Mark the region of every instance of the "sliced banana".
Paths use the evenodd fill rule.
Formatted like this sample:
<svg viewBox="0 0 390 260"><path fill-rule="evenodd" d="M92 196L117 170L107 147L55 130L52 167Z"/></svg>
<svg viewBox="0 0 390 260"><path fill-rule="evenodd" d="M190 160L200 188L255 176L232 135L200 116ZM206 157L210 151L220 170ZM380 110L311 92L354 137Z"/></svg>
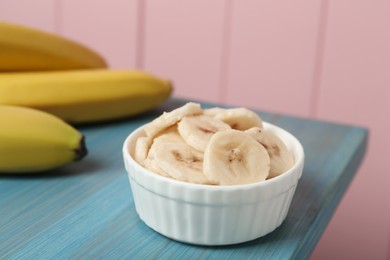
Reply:
<svg viewBox="0 0 390 260"><path fill-rule="evenodd" d="M280 175L291 168L294 164L294 159L283 141L271 132L263 129L263 122L257 113L245 108L236 108L228 109L216 107L202 110L200 104L191 102L170 112L165 112L149 124L145 129L146 136L137 139L134 155L136 161L151 171L161 175L182 181L202 184L223 185L236 185L257 182Z"/></svg>
<svg viewBox="0 0 390 260"><path fill-rule="evenodd" d="M262 128L258 127L253 127L251 128L244 131L244 132L249 135L253 138L260 143L264 141L264 133L263 135L264 130Z"/></svg>
<svg viewBox="0 0 390 260"><path fill-rule="evenodd" d="M153 144L164 143L171 142L175 143L178 142L183 143L184 141L178 131L178 126L179 125L175 124L160 132L153 140Z"/></svg>
<svg viewBox="0 0 390 260"><path fill-rule="evenodd" d="M178 130L181 136L188 145L197 150L201 152L204 152L207 146L212 135L219 131L231 129L229 125L217 119L207 115L198 115L196 116L192 116L184 117L178 124Z"/></svg>
<svg viewBox="0 0 390 260"><path fill-rule="evenodd" d="M232 185L245 184L263 181L267 178L270 168L270 158L265 148L244 132L236 130L226 130L215 133L211 138L209 144L206 149L204 155L203 171L208 179L220 185Z"/></svg>
<svg viewBox="0 0 390 260"><path fill-rule="evenodd" d="M222 113L226 111L226 109L218 107L214 107L212 108L204 109L203 112L203 114L211 116L213 116L213 117L217 115L218 114Z"/></svg>
<svg viewBox="0 0 390 260"><path fill-rule="evenodd" d="M146 137L139 137L136 142L134 154L134 158L140 165L144 166L144 163L147 157L148 153L150 147L152 142L150 138Z"/></svg>
<svg viewBox="0 0 390 260"><path fill-rule="evenodd" d="M293 167L294 163L294 159L292 155L289 151L287 147L281 139L271 132L257 127L255 127L244 131L265 147L269 155L271 160L271 164L270 173L268 178L272 178L281 174Z"/></svg>
<svg viewBox="0 0 390 260"><path fill-rule="evenodd" d="M154 120L145 128L145 132L148 137L151 138L155 137L158 133L167 128L175 124L183 118L183 117L188 116L200 114L202 113L202 110L200 105L201 104L190 102L178 108L169 112L165 112L160 116Z"/></svg>
<svg viewBox="0 0 390 260"><path fill-rule="evenodd" d="M167 173L158 166L155 161L155 151L157 147L161 144L168 143L184 143L184 141L181 137L177 129L177 124L175 124L160 132L157 135L153 140L148 153L147 157L144 162L144 167L151 171L159 174L166 177L171 177Z"/></svg>
<svg viewBox="0 0 390 260"><path fill-rule="evenodd" d="M169 178L171 177L160 168L158 166L153 158L153 156L148 156L146 160L144 162L144 167L152 172L160 175L165 177L169 177Z"/></svg>
<svg viewBox="0 0 390 260"><path fill-rule="evenodd" d="M161 143L153 148L154 149L151 155L151 159L155 163L154 167L159 171L177 180L200 184L214 184L203 174L203 153L197 151L189 146L185 142L179 143L168 143Z"/></svg>
<svg viewBox="0 0 390 260"><path fill-rule="evenodd" d="M257 113L245 108L233 108L231 109L224 109L220 110L216 109L217 110L210 112L210 111L207 113L211 114L215 113L214 117L223 121L231 126L231 128L238 130L246 130L252 127L258 127L262 128L263 127L262 120Z"/></svg>
<svg viewBox="0 0 390 260"><path fill-rule="evenodd" d="M204 184L212 184L205 176L202 169L203 161L203 154L195 150L187 145L179 134L177 124L175 124L159 133L154 139L145 162L145 167L151 171L166 177L188 182Z"/></svg>

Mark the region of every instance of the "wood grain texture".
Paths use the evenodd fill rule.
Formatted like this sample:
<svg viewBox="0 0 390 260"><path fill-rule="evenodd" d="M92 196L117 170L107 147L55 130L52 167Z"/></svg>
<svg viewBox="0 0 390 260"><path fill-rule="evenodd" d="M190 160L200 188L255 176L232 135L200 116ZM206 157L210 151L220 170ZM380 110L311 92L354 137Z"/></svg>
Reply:
<svg viewBox="0 0 390 260"><path fill-rule="evenodd" d="M166 1L146 1L145 9L144 34L145 32L144 47L144 59L143 64L145 69L159 75L171 78L175 86L175 96L210 101L214 101L218 100L222 57L223 35L223 31L225 10L225 0L208 1L206 0L192 1L168 0Z"/></svg>
<svg viewBox="0 0 390 260"><path fill-rule="evenodd" d="M62 16L61 33L66 36L78 41L94 49L106 58L111 68L131 68L136 66L138 25L138 0L122 0L102 1L86 0L82 1L72 0L61 0Z"/></svg>
<svg viewBox="0 0 390 260"><path fill-rule="evenodd" d="M132 130L153 119L163 111L167 111L184 104L184 100L173 99L154 111L133 119L102 125L93 125L79 128L85 135L90 153L84 160L57 170L34 176L0 176L0 251L2 257L14 259L58 258L102 258L106 259L153 258L188 258L215 259L238 258L285 259L294 258L301 259L309 256L355 172L365 152L367 131L361 128L284 116L276 114L260 113L264 120L282 127L294 134L303 144L306 156L304 172L299 183L286 220L277 230L262 238L238 245L218 247L205 247L189 245L173 241L160 235L144 225L136 213L129 183L123 164L121 151L124 140Z"/></svg>
<svg viewBox="0 0 390 260"><path fill-rule="evenodd" d="M255 107L261 109L298 115L309 116L310 100L312 93L313 75L316 63L316 52L320 15L321 1L264 1L250 0L248 1L233 1L230 38L230 55L227 72L227 85L226 102L230 104Z"/></svg>

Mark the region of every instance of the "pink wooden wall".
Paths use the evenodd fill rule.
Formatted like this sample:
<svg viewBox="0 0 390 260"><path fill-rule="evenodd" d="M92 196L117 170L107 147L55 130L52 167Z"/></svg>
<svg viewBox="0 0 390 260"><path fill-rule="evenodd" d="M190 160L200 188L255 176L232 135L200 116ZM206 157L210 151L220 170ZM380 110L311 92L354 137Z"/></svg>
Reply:
<svg viewBox="0 0 390 260"><path fill-rule="evenodd" d="M390 259L390 180L388 167L390 140L390 14L390 2L385 0L346 0L342 1L320 0L305 1L259 0L204 0L190 1L176 0L154 1L130 0L0 0L0 19L20 23L63 35L88 45L103 54L113 68L142 68L159 75L171 78L176 85L175 96L243 106L300 116L327 120L369 127L371 131L369 149L366 159L349 189L313 254L311 259Z"/></svg>

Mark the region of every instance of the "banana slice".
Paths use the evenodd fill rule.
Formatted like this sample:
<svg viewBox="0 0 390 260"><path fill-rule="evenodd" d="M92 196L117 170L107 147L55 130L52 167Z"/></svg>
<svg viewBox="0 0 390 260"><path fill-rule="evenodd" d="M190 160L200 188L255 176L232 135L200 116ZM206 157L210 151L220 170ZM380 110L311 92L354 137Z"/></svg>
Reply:
<svg viewBox="0 0 390 260"><path fill-rule="evenodd" d="M153 163L152 167L159 172L157 173L164 175L164 174L177 180L200 184L214 184L203 174L203 153L197 151L189 146L185 143L173 142L167 142L165 143L160 143L154 147L149 159Z"/></svg>
<svg viewBox="0 0 390 260"><path fill-rule="evenodd" d="M217 109L211 110L203 113L210 114L215 114L214 117L230 125L232 129L241 130L246 130L252 127L258 127L263 128L262 120L257 113L245 108L219 109L221 108Z"/></svg>
<svg viewBox="0 0 390 260"><path fill-rule="evenodd" d="M159 133L154 139L145 162L145 167L151 171L159 174L163 176L172 178L177 180L195 183L206 184L212 184L205 176L203 173L203 154L195 150L186 144L179 133L178 130L177 124L176 124Z"/></svg>
<svg viewBox="0 0 390 260"><path fill-rule="evenodd" d="M280 175L288 170L293 167L294 163L294 159L292 155L289 151L287 147L281 139L271 132L265 130L258 127L255 127L244 131L265 147L269 155L271 160L271 164L270 173L267 179Z"/></svg>
<svg viewBox="0 0 390 260"><path fill-rule="evenodd" d="M157 165L154 159L155 157L155 153L156 147L160 145L160 144L169 143L184 143L184 141L181 137L177 129L177 124L175 124L160 132L157 135L152 141L147 157L144 162L144 167L153 172L161 175L167 177L171 177Z"/></svg>
<svg viewBox="0 0 390 260"><path fill-rule="evenodd" d="M201 152L204 152L207 146L212 135L219 131L231 129L229 125L219 120L207 115L199 115L195 116L184 117L178 124L178 130L181 136L188 145L197 150Z"/></svg>
<svg viewBox="0 0 390 260"><path fill-rule="evenodd" d="M231 185L244 184L262 181L266 179L269 173L270 165L270 158L265 148L244 132L236 130L226 130L215 133L211 138L209 144L206 149L204 155L203 171L207 178L220 185Z"/></svg>
<svg viewBox="0 0 390 260"><path fill-rule="evenodd" d="M260 143L263 142L264 142L264 130L262 128L258 127L253 127L251 128L244 131L244 132L249 135L253 138Z"/></svg>
<svg viewBox="0 0 390 260"><path fill-rule="evenodd" d="M160 116L154 120L145 128L145 132L148 137L151 138L155 137L158 133L167 128L175 124L183 118L183 117L188 116L200 114L202 113L202 110L200 104L191 102L184 104L183 106L169 112L165 112Z"/></svg>
<svg viewBox="0 0 390 260"><path fill-rule="evenodd" d="M141 137L137 139L135 147L134 155L134 159L142 166L144 166L145 161L147 157L149 150L150 147L152 142L150 141L152 140L147 137Z"/></svg>
<svg viewBox="0 0 390 260"><path fill-rule="evenodd" d="M175 125L171 126L166 129L162 131L153 139L153 143L154 145L160 143L175 143L180 142L178 143L183 143L184 141L178 131L178 127L176 123Z"/></svg>
<svg viewBox="0 0 390 260"><path fill-rule="evenodd" d="M145 160L146 160L148 156L149 150L152 144L162 142L183 142L183 140L180 135L177 129L177 125L174 125L164 130L157 135L154 139L144 136L137 139L134 153L134 157L135 159L140 165L145 166Z"/></svg>
<svg viewBox="0 0 390 260"><path fill-rule="evenodd" d="M212 108L204 109L203 112L203 114L208 115L213 117L217 115L218 114L225 112L226 112L227 109L222 108L218 107L214 107Z"/></svg>
<svg viewBox="0 0 390 260"><path fill-rule="evenodd" d="M144 162L144 167L152 172L160 175L166 177L170 178L171 177L160 168L158 166L153 158L153 156L148 156L146 160Z"/></svg>

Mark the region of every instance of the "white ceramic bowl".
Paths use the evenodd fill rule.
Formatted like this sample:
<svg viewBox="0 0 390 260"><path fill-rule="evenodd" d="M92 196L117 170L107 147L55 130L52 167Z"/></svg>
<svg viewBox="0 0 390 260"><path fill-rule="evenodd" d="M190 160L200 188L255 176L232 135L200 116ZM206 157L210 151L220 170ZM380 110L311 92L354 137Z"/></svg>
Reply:
<svg viewBox="0 0 390 260"><path fill-rule="evenodd" d="M159 233L175 240L192 244L207 245L223 245L240 243L256 239L269 233L281 225L286 216L299 179L302 173L304 162L304 152L301 144L295 137L286 131L269 123L264 122L264 128L273 132L283 140L294 156L295 164L290 170L279 176L262 182L250 184L230 186L216 186L196 184L178 181L155 174L139 165L132 157L137 137L144 136L144 126L137 129L128 136L123 147L124 163L127 170L135 204L136 211L145 224Z"/></svg>

